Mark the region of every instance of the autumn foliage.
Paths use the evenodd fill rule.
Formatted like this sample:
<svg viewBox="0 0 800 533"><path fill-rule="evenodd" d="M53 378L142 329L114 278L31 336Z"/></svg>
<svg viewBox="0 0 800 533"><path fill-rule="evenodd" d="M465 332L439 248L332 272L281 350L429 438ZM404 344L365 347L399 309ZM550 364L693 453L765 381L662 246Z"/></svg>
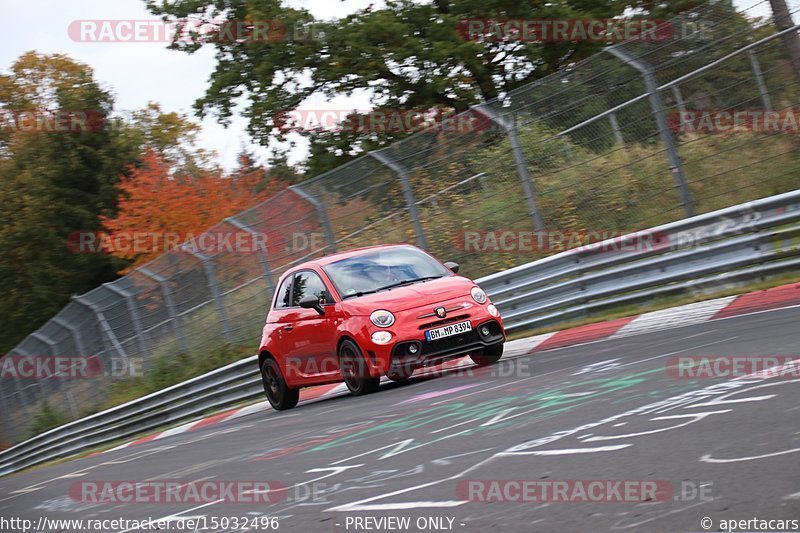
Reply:
<svg viewBox="0 0 800 533"><path fill-rule="evenodd" d="M219 170L199 170L190 175L185 173L173 174L167 161L155 152L149 150L143 157L141 166L131 170L130 175L121 179L117 217L103 219L103 225L111 240L123 234L127 240L133 235L179 235L196 236L224 219L248 208L276 193L280 185L274 181L268 181L265 170L260 167L254 167L246 157L240 158L240 167L228 176ZM143 252L141 248L123 247L110 249L109 253L134 262L131 268L141 265L166 251L163 246L154 246Z"/></svg>

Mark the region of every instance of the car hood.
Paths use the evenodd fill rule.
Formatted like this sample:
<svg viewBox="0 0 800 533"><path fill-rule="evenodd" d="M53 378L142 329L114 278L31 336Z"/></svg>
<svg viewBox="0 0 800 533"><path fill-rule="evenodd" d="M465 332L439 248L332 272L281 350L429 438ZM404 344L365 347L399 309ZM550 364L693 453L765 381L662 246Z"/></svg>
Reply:
<svg viewBox="0 0 800 533"><path fill-rule="evenodd" d="M476 285L472 280L459 276L450 276L442 278L417 283L346 300L341 303L343 309L354 315L368 315L378 309L385 309L394 312L400 312L418 307L435 304L450 299L462 297L470 297L470 289Z"/></svg>

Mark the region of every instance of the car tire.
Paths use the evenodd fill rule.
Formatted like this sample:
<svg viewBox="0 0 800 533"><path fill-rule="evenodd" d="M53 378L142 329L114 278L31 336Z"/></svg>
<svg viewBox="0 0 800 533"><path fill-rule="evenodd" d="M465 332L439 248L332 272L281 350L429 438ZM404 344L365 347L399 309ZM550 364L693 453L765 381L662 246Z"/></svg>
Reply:
<svg viewBox="0 0 800 533"><path fill-rule="evenodd" d="M290 409L296 406L299 400L299 389L293 389L288 386L276 361L271 358L266 358L262 364L261 370L262 380L266 395L269 402L273 409L280 411Z"/></svg>
<svg viewBox="0 0 800 533"><path fill-rule="evenodd" d="M504 347L504 343L499 344L484 348L480 354L470 355L470 357L477 366L486 366L497 363L502 358Z"/></svg>
<svg viewBox="0 0 800 533"><path fill-rule="evenodd" d="M360 349L355 342L348 339L342 342L339 349L339 361L340 371L342 378L352 395L359 396L376 392L379 388L380 382L380 378L370 376L367 367L366 362Z"/></svg>

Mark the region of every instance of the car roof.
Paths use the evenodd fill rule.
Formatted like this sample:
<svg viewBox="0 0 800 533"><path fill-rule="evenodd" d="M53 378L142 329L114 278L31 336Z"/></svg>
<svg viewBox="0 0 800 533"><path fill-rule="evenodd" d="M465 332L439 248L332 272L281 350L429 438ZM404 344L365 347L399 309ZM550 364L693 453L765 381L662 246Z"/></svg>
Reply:
<svg viewBox="0 0 800 533"><path fill-rule="evenodd" d="M309 261L292 268L290 271L292 272L313 266L323 267L327 265L341 260L359 256L368 252L381 249L404 248L414 248L414 246L407 244L391 244L387 245L380 245L358 248L334 254L329 255Z"/></svg>

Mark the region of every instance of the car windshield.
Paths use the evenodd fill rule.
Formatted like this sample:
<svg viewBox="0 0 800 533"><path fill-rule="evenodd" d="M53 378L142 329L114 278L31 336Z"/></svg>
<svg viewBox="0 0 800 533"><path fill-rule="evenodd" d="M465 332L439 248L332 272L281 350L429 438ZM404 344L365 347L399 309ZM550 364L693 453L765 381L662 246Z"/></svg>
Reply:
<svg viewBox="0 0 800 533"><path fill-rule="evenodd" d="M324 269L344 299L417 282L421 282L450 275L450 271L427 254L416 248L391 248L376 250L329 264Z"/></svg>

